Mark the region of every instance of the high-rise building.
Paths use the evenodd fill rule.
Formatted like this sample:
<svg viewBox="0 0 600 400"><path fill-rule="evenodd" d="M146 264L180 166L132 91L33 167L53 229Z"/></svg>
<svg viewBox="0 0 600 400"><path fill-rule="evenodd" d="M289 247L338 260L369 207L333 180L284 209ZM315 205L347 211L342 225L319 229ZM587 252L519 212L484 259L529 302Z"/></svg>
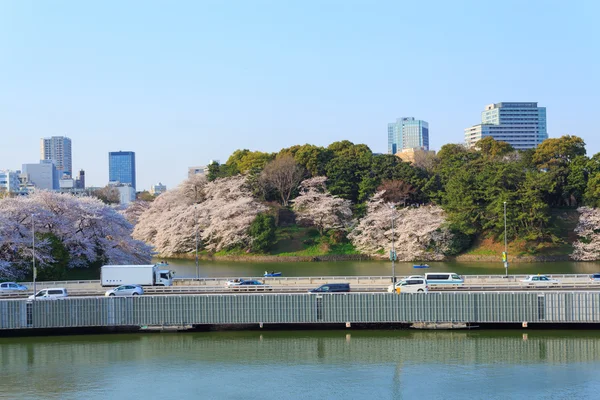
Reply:
<svg viewBox="0 0 600 400"><path fill-rule="evenodd" d="M548 138L546 120L546 107L538 107L537 102L502 102L486 106L481 119L482 123L465 129L465 142L468 147L473 147L480 140L485 137L490 136L499 141L503 141L508 143L518 150L522 150L535 148L543 141Z"/></svg>
<svg viewBox="0 0 600 400"><path fill-rule="evenodd" d="M395 154L405 149L421 149L426 151L429 150L429 127L427 122L422 120L415 120L415 118L409 117L405 118L398 118L396 122L388 124L388 154Z"/></svg>
<svg viewBox="0 0 600 400"><path fill-rule="evenodd" d="M118 152L109 152L109 181L113 183L130 184L135 190L136 186L136 177L135 156L135 152L129 151L120 151Z"/></svg>
<svg viewBox="0 0 600 400"><path fill-rule="evenodd" d="M72 172L72 158L71 139L63 136L53 136L53 137L41 139L40 154L40 160L53 160L54 162L60 178L65 174L71 176Z"/></svg>

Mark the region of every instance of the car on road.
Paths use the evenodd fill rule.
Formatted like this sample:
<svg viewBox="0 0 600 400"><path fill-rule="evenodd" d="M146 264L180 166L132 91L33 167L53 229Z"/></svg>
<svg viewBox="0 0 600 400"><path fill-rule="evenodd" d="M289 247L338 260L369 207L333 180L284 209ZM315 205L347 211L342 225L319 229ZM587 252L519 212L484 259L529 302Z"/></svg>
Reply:
<svg viewBox="0 0 600 400"><path fill-rule="evenodd" d="M531 275L524 279L520 282L526 285L554 285L559 284L559 281L555 279L552 279L544 275Z"/></svg>
<svg viewBox="0 0 600 400"><path fill-rule="evenodd" d="M309 293L321 293L350 292L350 284L348 283L329 283L331 284L326 284L322 285L317 288L310 290L309 289Z"/></svg>
<svg viewBox="0 0 600 400"><path fill-rule="evenodd" d="M5 283L0 283L0 293L8 292L12 292L25 291L28 289L26 286L22 285L12 282L3 282Z"/></svg>
<svg viewBox="0 0 600 400"><path fill-rule="evenodd" d="M272 290L271 286L257 280L243 280L240 279L236 280L226 282L226 287L235 291L261 291Z"/></svg>
<svg viewBox="0 0 600 400"><path fill-rule="evenodd" d="M399 281L394 285L390 285L388 288L388 292L391 293L395 292L398 293L427 293L429 288L427 281L423 277L417 276L413 276Z"/></svg>
<svg viewBox="0 0 600 400"><path fill-rule="evenodd" d="M47 288L39 291L34 295L31 295L27 298L30 300L55 300L60 298L64 298L68 297L68 291L64 288Z"/></svg>
<svg viewBox="0 0 600 400"><path fill-rule="evenodd" d="M143 295L144 292L142 287L139 285L122 285L115 288L106 291L105 295L106 297L121 296L134 296Z"/></svg>
<svg viewBox="0 0 600 400"><path fill-rule="evenodd" d="M590 280L593 281L600 281L600 273L595 273L591 275L590 276Z"/></svg>

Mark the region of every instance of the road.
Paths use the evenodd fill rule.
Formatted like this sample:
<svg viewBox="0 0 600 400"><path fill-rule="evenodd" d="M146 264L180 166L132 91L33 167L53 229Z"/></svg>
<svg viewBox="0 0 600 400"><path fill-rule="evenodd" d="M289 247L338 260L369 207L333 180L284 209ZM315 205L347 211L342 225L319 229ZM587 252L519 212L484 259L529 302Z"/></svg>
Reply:
<svg viewBox="0 0 600 400"><path fill-rule="evenodd" d="M496 283L480 284L446 285L430 285L430 293L454 291L461 292L470 291L474 292L489 291L497 292L502 291L508 292L523 291L600 291L600 283L592 282L571 283L548 285L525 286L524 284L508 282L504 284ZM272 285L269 289L260 288L256 289L250 288L242 290L234 289L223 286L182 286L160 287L144 287L144 295L176 295L199 294L230 294L253 293L276 293L280 294L305 293L315 288L315 285L307 286ZM68 288L69 297L87 297L103 296L108 288L75 288ZM351 286L351 292L387 292L389 285L373 285L364 284ZM0 299L15 299L24 298L32 294L32 290L24 292L0 293Z"/></svg>

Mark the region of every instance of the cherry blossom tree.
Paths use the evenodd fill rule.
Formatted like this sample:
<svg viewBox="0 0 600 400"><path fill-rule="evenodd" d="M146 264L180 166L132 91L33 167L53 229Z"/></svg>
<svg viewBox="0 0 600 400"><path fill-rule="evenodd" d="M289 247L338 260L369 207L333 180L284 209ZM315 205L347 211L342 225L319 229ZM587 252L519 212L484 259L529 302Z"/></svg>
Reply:
<svg viewBox="0 0 600 400"><path fill-rule="evenodd" d="M0 272L18 278L25 276L31 269L33 242L33 227L35 227L36 243L35 249L36 263L43 269L56 261L52 255L55 245L50 237L68 252L68 267L85 267L97 262L117 264L148 263L152 255L151 248L140 241L131 239L132 225L114 209L104 204L98 199L86 197L80 198L67 194L61 194L45 191L40 191L24 197L0 199L0 258L3 262Z"/></svg>
<svg viewBox="0 0 600 400"><path fill-rule="evenodd" d="M575 231L579 238L576 242L573 243L574 250L570 256L573 260L582 261L594 261L600 259L600 209L588 207L581 207L577 209L580 214L578 224Z"/></svg>
<svg viewBox="0 0 600 400"><path fill-rule="evenodd" d="M142 200L138 200L131 202L124 207L119 209L119 213L125 217L127 221L134 225L137 224L139 218L145 211L149 209L151 202Z"/></svg>
<svg viewBox="0 0 600 400"><path fill-rule="evenodd" d="M293 202L293 208L297 215L297 222L301 224L309 224L315 226L322 235L326 230L335 229L346 228L352 219L351 202L332 195L327 191L326 186L327 177L319 176L302 181L300 185L300 194Z"/></svg>
<svg viewBox="0 0 600 400"><path fill-rule="evenodd" d="M394 245L399 261L424 260L440 260L444 258L444 253L451 243L452 235L443 225L445 221L445 215L442 209L437 206L398 208L397 203L385 202L385 192L381 191L376 193L368 203L366 216L360 220L358 224L348 236L356 248L361 252L375 256L384 254L386 256L391 247L392 239L392 217L394 221Z"/></svg>
<svg viewBox="0 0 600 400"><path fill-rule="evenodd" d="M219 178L211 182L204 182L193 190L194 182L187 180L178 187L161 194L152 204L149 209L140 216L139 221L134 230L134 237L152 245L160 255L167 257L192 252L195 248L196 229L201 241L201 248L211 251L218 251L234 247L248 247L251 243L251 238L248 234L248 229L257 214L266 210L266 207L253 198L246 176L238 175L227 178Z"/></svg>

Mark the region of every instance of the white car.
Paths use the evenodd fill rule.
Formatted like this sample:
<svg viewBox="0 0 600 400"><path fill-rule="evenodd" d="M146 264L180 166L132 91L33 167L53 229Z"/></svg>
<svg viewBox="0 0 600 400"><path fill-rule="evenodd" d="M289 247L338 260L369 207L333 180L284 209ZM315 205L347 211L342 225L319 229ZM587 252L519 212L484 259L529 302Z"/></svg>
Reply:
<svg viewBox="0 0 600 400"><path fill-rule="evenodd" d="M0 293L7 292L27 291L27 287L13 282L5 282L0 284Z"/></svg>
<svg viewBox="0 0 600 400"><path fill-rule="evenodd" d="M30 300L55 300L60 298L64 298L68 297L67 289L62 288L49 288L38 291L35 295L31 295L27 298Z"/></svg>
<svg viewBox="0 0 600 400"><path fill-rule="evenodd" d="M134 296L143 295L143 288L138 285L121 285L121 286L108 290L105 294L106 297L121 296Z"/></svg>
<svg viewBox="0 0 600 400"><path fill-rule="evenodd" d="M420 279L424 279L424 276L422 275L417 275L413 276L409 276L396 282L396 287L397 287L403 282L408 281L406 280ZM388 293L392 293L396 290L394 290L394 285L390 285L387 290Z"/></svg>
<svg viewBox="0 0 600 400"><path fill-rule="evenodd" d="M544 275L530 275L525 279L521 280L522 283L528 285L552 285L559 284L559 280L552 279Z"/></svg>
<svg viewBox="0 0 600 400"><path fill-rule="evenodd" d="M395 288L395 293L428 293L428 286L427 282L424 278L420 277L410 277L396 283ZM394 292L393 286L388 287L388 292Z"/></svg>

